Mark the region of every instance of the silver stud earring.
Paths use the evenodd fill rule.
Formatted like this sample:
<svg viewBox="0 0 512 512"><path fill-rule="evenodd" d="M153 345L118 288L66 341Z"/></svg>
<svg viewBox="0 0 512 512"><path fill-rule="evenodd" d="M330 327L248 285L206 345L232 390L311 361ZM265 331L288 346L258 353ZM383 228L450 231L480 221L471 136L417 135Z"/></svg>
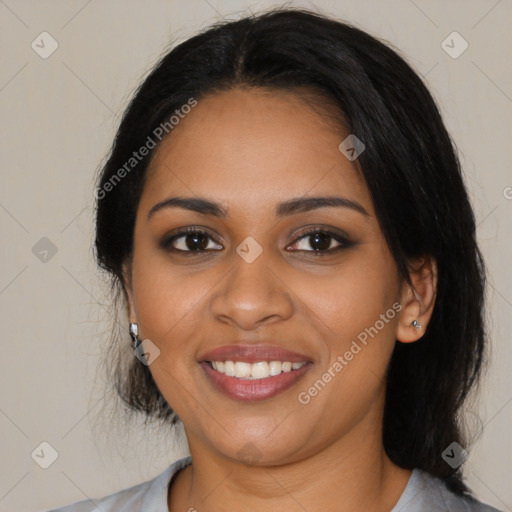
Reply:
<svg viewBox="0 0 512 512"><path fill-rule="evenodd" d="M420 329L421 327L421 325L417 322L419 321L415 320L410 324L417 329Z"/></svg>
<svg viewBox="0 0 512 512"><path fill-rule="evenodd" d="M129 331L131 339L132 339L131 344L133 350L134 350L139 346L142 341L142 340L138 338L139 329L138 328L138 324L136 323L130 323L129 326Z"/></svg>

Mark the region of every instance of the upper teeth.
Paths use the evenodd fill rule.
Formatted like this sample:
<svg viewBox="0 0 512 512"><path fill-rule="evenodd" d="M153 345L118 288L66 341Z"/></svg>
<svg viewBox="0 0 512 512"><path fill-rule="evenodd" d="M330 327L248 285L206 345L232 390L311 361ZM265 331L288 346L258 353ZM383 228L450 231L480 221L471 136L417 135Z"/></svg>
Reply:
<svg viewBox="0 0 512 512"><path fill-rule="evenodd" d="M212 361L211 364L215 370L228 376L244 379L262 379L278 375L283 372L289 372L300 368L306 364L306 362L293 363L289 362L273 361L268 362L264 361L254 363L226 361Z"/></svg>

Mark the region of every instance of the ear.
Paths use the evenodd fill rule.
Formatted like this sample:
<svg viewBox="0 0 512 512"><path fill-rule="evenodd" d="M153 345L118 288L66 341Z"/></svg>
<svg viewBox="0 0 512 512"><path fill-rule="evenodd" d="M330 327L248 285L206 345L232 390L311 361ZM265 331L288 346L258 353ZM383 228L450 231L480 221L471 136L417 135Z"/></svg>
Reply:
<svg viewBox="0 0 512 512"><path fill-rule="evenodd" d="M422 257L410 262L409 267L409 274L412 286L406 282L403 282L400 293L400 302L402 305L402 309L400 313L396 337L397 340L403 343L408 343L416 341L421 338L424 334L431 317L434 308L437 289L437 268L436 261L431 257ZM416 321L418 325L414 326L413 321Z"/></svg>
<svg viewBox="0 0 512 512"><path fill-rule="evenodd" d="M127 260L122 266L123 279L123 283L127 306L127 312L128 318L130 323L137 323L137 319L134 296L132 279L131 262Z"/></svg>

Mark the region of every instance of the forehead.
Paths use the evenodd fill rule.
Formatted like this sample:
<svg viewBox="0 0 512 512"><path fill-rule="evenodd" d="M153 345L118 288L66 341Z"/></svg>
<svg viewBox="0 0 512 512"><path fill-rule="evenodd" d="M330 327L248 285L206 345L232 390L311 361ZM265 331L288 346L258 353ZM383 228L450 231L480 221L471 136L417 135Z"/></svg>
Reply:
<svg viewBox="0 0 512 512"><path fill-rule="evenodd" d="M338 146L349 133L340 122L334 122L334 115L322 115L328 108L295 93L250 88L225 91L205 97L186 115L160 145L150 166L141 203L160 200L172 193L207 196L245 210L250 206L259 209L289 197L339 192L356 198L370 211L372 207L366 185L354 164L339 151Z"/></svg>

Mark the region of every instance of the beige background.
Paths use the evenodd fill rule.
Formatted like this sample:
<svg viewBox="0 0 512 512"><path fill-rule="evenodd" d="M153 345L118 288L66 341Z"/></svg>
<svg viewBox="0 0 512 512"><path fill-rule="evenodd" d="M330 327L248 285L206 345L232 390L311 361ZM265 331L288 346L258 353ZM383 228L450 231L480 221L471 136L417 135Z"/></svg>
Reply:
<svg viewBox="0 0 512 512"><path fill-rule="evenodd" d="M53 1L1 0L0 4L2 49L0 96L3 124L0 211L2 264L0 268L1 356L0 426L1 430L0 511L37 511L89 497L96 498L155 476L187 450L186 444L156 429L148 431L136 426L129 434L122 422L112 425L102 381L95 378L99 359L108 339L108 297L95 269L92 250L93 185L95 172L107 152L123 110L133 90L170 41L180 41L212 22L280 3L235 0ZM512 416L511 355L512 282L510 269L512 232L511 115L512 102L510 57L512 4L508 0L436 1L416 0L372 1L368 0L318 1L314 5L394 43L424 77L441 106L444 119L460 150L478 222L478 236L490 271L488 315L492 345L489 369L479 402L467 409L475 430L483 426L483 432L471 450L465 474L479 498L503 510L512 510L511 420ZM444 51L440 43L455 30L470 44L467 50L455 60ZM58 459L47 469L40 468L30 455L44 440L58 452ZM49 32L60 47L44 60L30 46L43 30ZM44 264L31 248L43 237L50 239L58 251ZM293 4L315 8L311 2L289 2Z"/></svg>

